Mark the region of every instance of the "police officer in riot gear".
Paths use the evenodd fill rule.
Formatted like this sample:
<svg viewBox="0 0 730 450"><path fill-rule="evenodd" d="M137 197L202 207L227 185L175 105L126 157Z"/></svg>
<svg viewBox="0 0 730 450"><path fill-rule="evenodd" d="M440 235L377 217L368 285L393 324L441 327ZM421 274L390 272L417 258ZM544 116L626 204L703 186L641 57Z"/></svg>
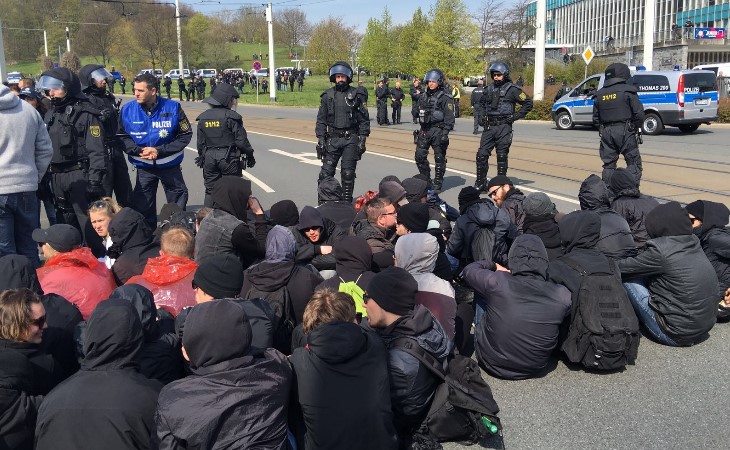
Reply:
<svg viewBox="0 0 730 450"><path fill-rule="evenodd" d="M344 200L351 202L355 183L357 163L361 158L366 149L366 139L370 132L369 115L362 96L355 87L350 86L353 74L352 68L346 62L338 61L331 66L329 71L330 81L336 84L321 95L321 101L317 117L315 132L318 139L317 152L323 164L319 175L319 180L329 176L334 176L338 162L341 158L341 182L343 189Z"/></svg>
<svg viewBox="0 0 730 450"><path fill-rule="evenodd" d="M163 86L165 90L167 98L171 100L171 91L172 81L170 77L166 76L163 82Z"/></svg>
<svg viewBox="0 0 730 450"><path fill-rule="evenodd" d="M445 78L443 72L438 69L432 69L425 74L424 81L427 89L418 97L418 107L420 130L414 131L414 139L416 144L415 161L420 174L430 178L430 166L428 160L429 146L434 149L435 175L433 181L433 190L439 192L441 189L446 167L446 155L449 142L448 134L454 127L455 122L453 101L450 95L444 90Z"/></svg>
<svg viewBox="0 0 730 450"><path fill-rule="evenodd" d="M631 76L628 66L622 63L613 63L606 68L604 86L595 93L593 113L593 125L599 127L600 133L600 146L599 153L603 164L602 179L608 185L615 169L619 155L623 155L628 169L639 183L642 173L642 164L638 146L640 135L640 131L644 118L643 106L638 96L636 87L626 83Z"/></svg>
<svg viewBox="0 0 730 450"><path fill-rule="evenodd" d="M232 85L225 83L219 83L214 92L203 101L212 107L198 116L197 148L199 155L196 159L196 164L203 169L205 192L204 206L213 207L210 195L213 183L225 175L241 176L241 170L255 166L254 151L249 141L242 121L242 117L235 109L239 95L237 91Z"/></svg>
<svg viewBox="0 0 730 450"><path fill-rule="evenodd" d="M100 117L100 112L94 108L81 91L81 84L78 76L66 68L56 68L42 73L37 85L38 89L43 90L50 99L51 107L44 118L53 144L53 155L49 169L51 176L51 185L59 223L65 223L77 227L85 237L85 241L89 242L89 234L94 232L91 227L87 227L89 202L105 196L102 182L106 170L105 129Z"/></svg>
<svg viewBox="0 0 730 450"><path fill-rule="evenodd" d="M484 93L484 82L480 79L478 82L478 86L472 91L471 96L471 105L473 109L473 124L474 128L473 133L475 135L479 133L479 127L482 122L482 118L484 115L480 101Z"/></svg>
<svg viewBox="0 0 730 450"><path fill-rule="evenodd" d="M79 75L83 90L92 105L101 112L101 117L104 127L104 143L107 154L107 166L102 183L106 196L110 196L114 193L119 204L123 206L131 206L132 200L132 186L129 178L127 165L122 142L117 136L118 116L118 103L113 94L106 91L107 82L112 76L103 66L96 64L90 64L80 68Z"/></svg>
<svg viewBox="0 0 730 450"><path fill-rule="evenodd" d="M476 178L475 187L484 191L487 182L488 160L493 150L496 149L497 157L497 171L499 175L506 175L508 167L508 155L512 140L512 124L517 120L524 118L531 110L533 105L532 100L521 88L511 83L509 75L509 68L506 63L496 62L489 67L488 74L493 82L484 88L484 93L480 101L480 107L484 113L483 124L484 128L476 158ZM521 107L518 112L515 107L518 103Z"/></svg>

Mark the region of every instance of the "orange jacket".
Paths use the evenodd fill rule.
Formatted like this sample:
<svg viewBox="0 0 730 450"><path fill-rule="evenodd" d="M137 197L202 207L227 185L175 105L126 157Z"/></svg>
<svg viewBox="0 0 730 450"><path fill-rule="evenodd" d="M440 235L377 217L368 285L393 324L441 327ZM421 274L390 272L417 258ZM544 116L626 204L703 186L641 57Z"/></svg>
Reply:
<svg viewBox="0 0 730 450"><path fill-rule="evenodd" d="M142 274L130 278L126 284L138 284L147 288L152 292L157 306L165 309L175 316L186 306L196 306L195 293L192 288L192 281L198 265L190 259L169 255L163 255L158 257L148 259L147 263Z"/></svg>

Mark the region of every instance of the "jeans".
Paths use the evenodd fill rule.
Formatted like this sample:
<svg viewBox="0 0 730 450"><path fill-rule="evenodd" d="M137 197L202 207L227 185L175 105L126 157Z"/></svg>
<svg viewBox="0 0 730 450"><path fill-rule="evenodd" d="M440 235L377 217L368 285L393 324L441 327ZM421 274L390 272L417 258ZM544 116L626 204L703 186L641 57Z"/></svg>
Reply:
<svg viewBox="0 0 730 450"><path fill-rule="evenodd" d="M483 315L486 311L486 300L476 291L474 291L474 297L473 302L475 313L474 319L474 323L475 327L478 325Z"/></svg>
<svg viewBox="0 0 730 450"><path fill-rule="evenodd" d="M33 263L36 268L40 266L37 244L32 238L32 231L40 227L39 201L35 191L0 195L0 256L18 254L28 257Z"/></svg>
<svg viewBox="0 0 730 450"><path fill-rule="evenodd" d="M183 177L180 166L172 166L174 167L155 169L137 168L137 178L133 196L133 207L144 216L147 223L153 231L157 226L157 208L156 201L158 185L161 181L165 192L167 203L176 203L185 211L188 199L188 190Z"/></svg>
<svg viewBox="0 0 730 450"><path fill-rule="evenodd" d="M678 346L675 342L665 334L657 322L655 312L650 308L649 301L651 295L649 291L643 284L636 282L625 282L623 284L629 299L639 319L644 325L651 336L660 343L671 346Z"/></svg>

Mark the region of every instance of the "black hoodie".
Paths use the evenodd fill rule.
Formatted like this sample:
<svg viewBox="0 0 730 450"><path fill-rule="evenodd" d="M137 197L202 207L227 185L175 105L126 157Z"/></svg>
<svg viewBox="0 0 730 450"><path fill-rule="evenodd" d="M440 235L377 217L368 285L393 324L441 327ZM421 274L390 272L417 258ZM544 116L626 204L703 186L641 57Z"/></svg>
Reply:
<svg viewBox="0 0 730 450"><path fill-rule="evenodd" d="M109 224L108 231L113 244L108 250L109 257L117 259L112 267L112 272L118 285L123 285L133 276L142 274L148 259L159 256L159 245L153 241L154 236L141 214L132 208L125 207L113 217Z"/></svg>
<svg viewBox="0 0 730 450"><path fill-rule="evenodd" d="M704 252L714 268L719 280L722 292L725 292L730 286L730 231L727 227L729 214L728 207L721 203L706 201L700 201L703 207L702 224L699 231L700 241Z"/></svg>
<svg viewBox="0 0 730 450"><path fill-rule="evenodd" d="M150 448L150 438L154 429L154 413L161 384L154 380L150 380L137 372L137 356L143 340L142 327L137 313L127 300L113 299L99 303L89 318L87 337L84 347L85 357L80 371L55 389L45 398L39 411L36 432L36 450L68 448L83 448L112 450L145 449Z"/></svg>
<svg viewBox="0 0 730 450"><path fill-rule="evenodd" d="M311 331L307 337L307 346L296 349L290 359L296 375L298 397L302 410L307 432L305 449L343 449L358 450L381 449L397 449L397 441L391 408L387 355L387 350L378 336L363 329L354 323L336 321L322 325Z"/></svg>
<svg viewBox="0 0 730 450"><path fill-rule="evenodd" d="M18 450L32 450L37 411L43 397L32 395L33 368L30 362L22 354L11 349L0 348L0 448Z"/></svg>
<svg viewBox="0 0 730 450"><path fill-rule="evenodd" d="M645 244L649 237L646 231L645 220L647 214L659 204L655 198L641 194L639 190L639 185L632 173L627 170L622 168L617 168L611 176L610 185L614 197L611 203L611 208L625 219L629 225L636 246L639 251L643 251Z"/></svg>
<svg viewBox="0 0 730 450"><path fill-rule="evenodd" d="M186 448L213 449L219 448L286 449L288 404L292 379L292 371L287 358L275 350L251 350L252 331L242 305L230 299L221 299L198 305L191 310L186 321L183 343L189 358L193 375L166 385L160 394L156 416L157 429L155 446L161 450Z"/></svg>
<svg viewBox="0 0 730 450"><path fill-rule="evenodd" d="M357 236L345 236L339 241L337 246L334 250L334 254L336 261L336 276L328 279L317 286L317 290L322 289L329 289L337 291L341 282L357 281L358 286L367 292L367 286L375 273L371 271L372 265L372 252L367 242L364 238Z"/></svg>
<svg viewBox="0 0 730 450"><path fill-rule="evenodd" d="M629 225L626 220L610 208L610 194L608 188L601 178L593 173L582 182L578 196L582 210L591 210L600 216L601 224L600 235L595 247L607 256L613 258L623 258L636 255L637 251Z"/></svg>
<svg viewBox="0 0 730 450"><path fill-rule="evenodd" d="M346 233L332 221L323 217L318 210L310 206L305 206L301 211L298 225L290 227L295 238L297 246L296 262L300 264L311 264L318 270L335 270L335 257L333 253L325 254L321 254L321 246L334 246ZM312 227L320 227L320 238L316 243L311 241L305 234L306 230Z"/></svg>
<svg viewBox="0 0 730 450"><path fill-rule="evenodd" d="M715 322L718 303L721 297L717 276L713 267L705 255L696 236L692 234L691 222L685 209L676 202L670 202L658 206L647 215L646 222L647 230L651 238L647 243L645 251L636 257L628 258L618 261L624 279L644 278L648 280L647 286L651 294L649 305L655 313L657 323L664 332L679 345L691 345L700 341L713 326Z"/></svg>

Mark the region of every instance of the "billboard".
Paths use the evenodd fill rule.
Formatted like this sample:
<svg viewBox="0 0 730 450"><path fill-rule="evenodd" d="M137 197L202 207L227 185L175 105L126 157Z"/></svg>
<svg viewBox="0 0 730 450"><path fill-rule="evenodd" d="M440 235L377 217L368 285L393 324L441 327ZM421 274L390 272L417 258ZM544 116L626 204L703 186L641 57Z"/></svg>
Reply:
<svg viewBox="0 0 730 450"><path fill-rule="evenodd" d="M725 28L707 28L695 27L694 30L695 35L695 39L725 39Z"/></svg>

